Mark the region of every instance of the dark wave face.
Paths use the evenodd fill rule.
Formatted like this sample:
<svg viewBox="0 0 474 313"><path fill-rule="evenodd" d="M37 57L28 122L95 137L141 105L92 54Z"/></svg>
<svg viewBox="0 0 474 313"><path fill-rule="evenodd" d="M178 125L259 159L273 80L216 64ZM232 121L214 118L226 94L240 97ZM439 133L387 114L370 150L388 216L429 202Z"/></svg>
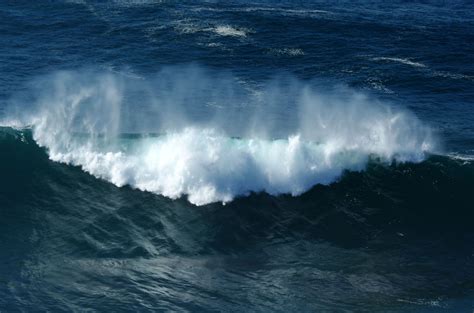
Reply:
<svg viewBox="0 0 474 313"><path fill-rule="evenodd" d="M215 204L197 208L184 199L172 201L164 197L126 187L120 188L86 174L79 168L56 163L48 159L46 152L34 143L30 132L3 129L0 134L2 176L0 198L3 202L1 225L3 236L1 253L3 286L1 290L2 307L13 310L19 307L43 310L78 310L89 307L99 311L143 310L242 311L257 309L263 311L363 310L370 311L413 311L428 312L452 309L462 311L471 305L473 275L472 242L474 163L434 155L420 164L385 165L373 161L364 172L346 172L339 182L326 186L317 186L297 198L287 195L276 197L260 193L237 199L227 205Z"/></svg>
<svg viewBox="0 0 474 313"><path fill-rule="evenodd" d="M0 312L189 312L471 312L474 308L474 84L474 6L461 1L439 4L327 1L237 1L229 2L113 1L0 2Z"/></svg>

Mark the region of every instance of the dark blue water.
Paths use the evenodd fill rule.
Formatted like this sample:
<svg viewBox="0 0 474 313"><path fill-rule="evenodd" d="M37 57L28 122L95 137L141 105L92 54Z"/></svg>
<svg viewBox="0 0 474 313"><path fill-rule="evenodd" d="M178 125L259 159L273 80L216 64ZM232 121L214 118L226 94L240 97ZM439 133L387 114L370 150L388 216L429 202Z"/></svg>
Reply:
<svg viewBox="0 0 474 313"><path fill-rule="evenodd" d="M329 312L473 312L474 300L474 5L468 1L406 3L367 1L285 1L181 2L144 0L99 2L79 1L1 1L0 8L0 312L64 311Z"/></svg>

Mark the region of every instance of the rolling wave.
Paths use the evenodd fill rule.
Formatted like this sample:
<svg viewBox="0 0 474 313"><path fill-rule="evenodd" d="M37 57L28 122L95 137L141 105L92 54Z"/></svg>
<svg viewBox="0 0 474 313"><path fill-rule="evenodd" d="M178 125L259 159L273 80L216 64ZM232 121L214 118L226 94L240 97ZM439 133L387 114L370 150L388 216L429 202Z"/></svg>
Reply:
<svg viewBox="0 0 474 313"><path fill-rule="evenodd" d="M183 85L188 86L182 79L168 78L167 99L156 96L135 101L127 101L131 96L150 87L128 88L129 81L110 74L64 72L48 77L40 89L30 95L34 100L28 114L18 115L11 113L3 124L12 126L31 127L34 140L47 150L51 160L79 166L89 173L119 186L127 185L175 199L185 196L195 205L232 201L235 197L263 191L273 195L284 194L299 195L317 184L329 184L337 180L346 171L362 171L372 158L386 163L397 162L421 162L427 154L436 150L436 141L430 129L408 112L393 109L388 105L372 102L364 96L352 93L349 97L341 98L331 95L322 95L310 87L299 83L289 91L273 87L254 99L247 95L236 96L237 88L231 82L225 87L236 89L223 97L223 92L215 92L216 81L200 72L188 76L208 81L204 88L213 87L216 98L200 99L205 103L212 101L226 104L241 101L269 104L280 94L291 93L290 98L294 99L295 107L286 112L288 118L270 127L265 124L270 114L263 118L255 112L247 113L241 121L254 120L260 128L242 122L239 129L231 133L225 126L234 115L227 115L220 119L206 119L198 125L185 121L186 101L182 100ZM137 136L125 138L122 134L132 126L149 125L138 130ZM203 90L186 90L191 98L198 96L203 97ZM291 120L291 114L296 116L294 125L286 127L285 121ZM275 136L269 129L286 129ZM154 114L139 114L137 108ZM173 105L166 108L161 105L166 102ZM159 135L148 135L158 130Z"/></svg>

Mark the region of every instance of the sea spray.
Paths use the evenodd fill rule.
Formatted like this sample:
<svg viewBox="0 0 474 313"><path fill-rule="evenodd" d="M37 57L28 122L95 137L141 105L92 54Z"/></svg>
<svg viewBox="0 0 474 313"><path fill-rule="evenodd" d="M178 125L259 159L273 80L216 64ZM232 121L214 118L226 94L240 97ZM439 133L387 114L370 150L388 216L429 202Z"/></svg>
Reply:
<svg viewBox="0 0 474 313"><path fill-rule="evenodd" d="M47 148L50 158L55 161L76 165L93 175L119 186L127 185L175 199L186 195L191 204L202 205L214 202L228 202L240 195L263 191L274 195L285 193L299 195L316 184L328 184L338 179L345 170L362 170L372 155L385 162L398 161L422 161L426 152L434 151L436 147L431 130L410 113L376 101L365 95L346 88L333 89L338 92L322 92L313 86L295 79L275 79L256 89L228 74L216 73L197 67L167 67L153 78L143 80L127 78L123 75L93 71L61 72L37 79L28 93L30 110L20 115L9 114L10 121L33 127L33 135L38 144ZM22 97L18 97L12 104L10 112L14 112L15 105L20 105Z"/></svg>

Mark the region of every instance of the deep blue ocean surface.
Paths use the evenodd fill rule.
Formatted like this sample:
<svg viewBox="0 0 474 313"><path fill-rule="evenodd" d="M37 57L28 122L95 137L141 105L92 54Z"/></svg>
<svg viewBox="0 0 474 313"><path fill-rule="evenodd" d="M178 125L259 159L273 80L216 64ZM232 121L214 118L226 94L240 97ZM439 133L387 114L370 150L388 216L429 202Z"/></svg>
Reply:
<svg viewBox="0 0 474 313"><path fill-rule="evenodd" d="M184 1L7 1L0 1L0 312L474 312L474 4L470 1Z"/></svg>

